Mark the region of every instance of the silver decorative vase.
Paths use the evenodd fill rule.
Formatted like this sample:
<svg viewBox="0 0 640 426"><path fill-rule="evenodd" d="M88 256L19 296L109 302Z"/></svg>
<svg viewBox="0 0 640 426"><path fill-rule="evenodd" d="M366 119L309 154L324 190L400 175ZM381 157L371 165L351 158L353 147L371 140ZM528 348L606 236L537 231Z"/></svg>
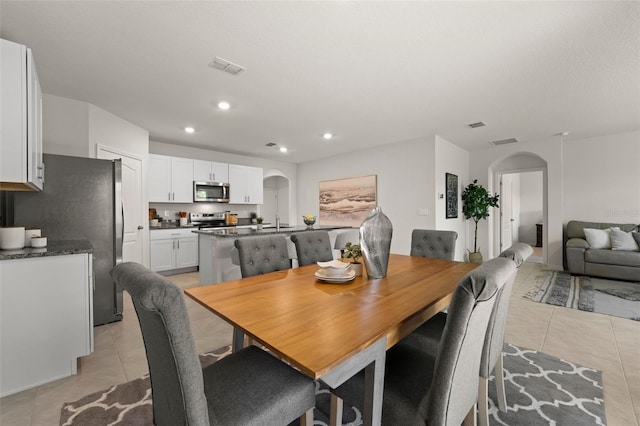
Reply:
<svg viewBox="0 0 640 426"><path fill-rule="evenodd" d="M360 243L368 278L376 279L385 277L387 272L392 234L393 227L391 222L387 216L382 212L380 207L375 207L363 222L360 227Z"/></svg>

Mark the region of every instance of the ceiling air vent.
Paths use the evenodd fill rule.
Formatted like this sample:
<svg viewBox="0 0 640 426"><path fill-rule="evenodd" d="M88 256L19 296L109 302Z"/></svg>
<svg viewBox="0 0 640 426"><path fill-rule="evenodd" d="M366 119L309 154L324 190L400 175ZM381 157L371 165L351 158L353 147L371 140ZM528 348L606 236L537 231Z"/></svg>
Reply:
<svg viewBox="0 0 640 426"><path fill-rule="evenodd" d="M508 138L510 139L506 139L494 141L489 141L489 143L495 146L508 144L515 143L519 142L517 138Z"/></svg>
<svg viewBox="0 0 640 426"><path fill-rule="evenodd" d="M468 127L473 128L477 128L486 126L486 123L479 121L480 122L471 123L467 125Z"/></svg>
<svg viewBox="0 0 640 426"><path fill-rule="evenodd" d="M271 143L266 143L265 146L270 147L277 145L275 144L277 143L269 142Z"/></svg>
<svg viewBox="0 0 640 426"><path fill-rule="evenodd" d="M219 57L215 57L209 64L209 68L210 67L224 71L233 75L237 75L247 69L246 68L231 62Z"/></svg>

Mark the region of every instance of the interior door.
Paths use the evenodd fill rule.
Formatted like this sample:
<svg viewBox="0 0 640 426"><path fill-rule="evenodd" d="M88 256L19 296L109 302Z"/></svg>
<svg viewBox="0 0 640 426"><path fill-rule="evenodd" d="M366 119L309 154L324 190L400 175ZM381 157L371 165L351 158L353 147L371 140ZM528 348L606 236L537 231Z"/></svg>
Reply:
<svg viewBox="0 0 640 426"><path fill-rule="evenodd" d="M142 264L146 264L143 260L143 242L142 233L144 228L143 223L147 223L143 219L146 215L145 209L142 203L143 199L142 194L142 160L138 158L121 153L115 152L106 147L98 147L98 158L103 159L122 159L122 199L124 214L124 225L123 248L122 253L124 262L136 262Z"/></svg>
<svg viewBox="0 0 640 426"><path fill-rule="evenodd" d="M513 175L505 174L501 178L501 182L500 186L501 190L500 197L501 236L500 243L500 251L502 251L509 247L513 244L513 226L514 222L513 211Z"/></svg>

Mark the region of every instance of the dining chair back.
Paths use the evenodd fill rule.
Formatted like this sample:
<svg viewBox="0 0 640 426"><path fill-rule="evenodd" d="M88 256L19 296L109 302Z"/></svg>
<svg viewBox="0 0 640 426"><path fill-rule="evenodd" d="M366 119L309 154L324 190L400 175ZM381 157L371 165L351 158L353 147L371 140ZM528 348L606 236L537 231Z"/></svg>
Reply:
<svg viewBox="0 0 640 426"><path fill-rule="evenodd" d="M154 425L185 425L234 424L239 425L288 424L301 416L305 422L312 419L312 410L315 403L315 386L313 381L255 346L250 347L225 357L203 369L197 354L182 290L169 280L137 263L128 262L117 265L111 272L114 281L130 294L137 314L144 342L149 369L152 395Z"/></svg>
<svg viewBox="0 0 640 426"><path fill-rule="evenodd" d="M485 339L479 373L480 377L478 395L479 424L485 426L489 424L488 413L488 383L492 373L495 375L497 401L499 409L505 413L507 409L504 382L503 357L504 339L510 299L515 278L515 274L507 282L499 293L490 318ZM498 257L512 260L516 268L520 267L533 252L532 246L524 243L516 243L501 253Z"/></svg>
<svg viewBox="0 0 640 426"><path fill-rule="evenodd" d="M242 277L244 278L276 271L290 269L291 265L288 252L286 238L282 235L266 235L262 236L237 238L234 244L238 251L238 254Z"/></svg>
<svg viewBox="0 0 640 426"><path fill-rule="evenodd" d="M307 231L291 234L290 240L294 243L296 249L298 262L299 266L303 266L315 263L319 261L329 261L333 260L333 254L328 231L320 230Z"/></svg>
<svg viewBox="0 0 640 426"><path fill-rule="evenodd" d="M450 260L454 260L456 241L458 236L457 232L453 231L432 230L414 229L412 233L410 256L415 256L431 258L436 258Z"/></svg>
<svg viewBox="0 0 640 426"><path fill-rule="evenodd" d="M355 244L359 244L359 240L360 236L359 233L359 229L348 229L338 233L335 240L334 249L342 251L345 247L348 242Z"/></svg>
<svg viewBox="0 0 640 426"><path fill-rule="evenodd" d="M418 424L458 426L465 420L475 417L479 377L478 373L488 322L499 290L515 273L515 264L507 259L497 258L483 264L465 276L458 284L454 292L440 342L430 350L424 350L403 340L387 351L382 415L384 424ZM357 406L361 405L364 388L364 374L359 374L334 390L336 395Z"/></svg>

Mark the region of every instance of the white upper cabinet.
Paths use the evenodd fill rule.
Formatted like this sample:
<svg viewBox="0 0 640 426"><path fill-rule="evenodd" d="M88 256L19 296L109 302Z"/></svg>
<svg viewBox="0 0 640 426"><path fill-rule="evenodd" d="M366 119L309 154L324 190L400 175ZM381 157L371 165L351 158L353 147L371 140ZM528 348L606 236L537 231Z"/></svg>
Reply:
<svg viewBox="0 0 640 426"><path fill-rule="evenodd" d="M42 94L35 66L30 49L25 46L5 40L0 40L0 91L1 95L0 116L1 123L0 130L0 190L42 190L44 182L44 168L42 160Z"/></svg>
<svg viewBox="0 0 640 426"><path fill-rule="evenodd" d="M261 168L248 166L229 164L230 203L231 204L263 204L263 169Z"/></svg>
<svg viewBox="0 0 640 426"><path fill-rule="evenodd" d="M193 202L193 164L194 160L184 158L150 154L149 159L148 187L149 189L148 196L149 202L165 202L188 203Z"/></svg>
<svg viewBox="0 0 640 426"><path fill-rule="evenodd" d="M194 169L193 180L201 182L214 182L229 183L229 166L227 163L223 163L200 160L194 160Z"/></svg>

